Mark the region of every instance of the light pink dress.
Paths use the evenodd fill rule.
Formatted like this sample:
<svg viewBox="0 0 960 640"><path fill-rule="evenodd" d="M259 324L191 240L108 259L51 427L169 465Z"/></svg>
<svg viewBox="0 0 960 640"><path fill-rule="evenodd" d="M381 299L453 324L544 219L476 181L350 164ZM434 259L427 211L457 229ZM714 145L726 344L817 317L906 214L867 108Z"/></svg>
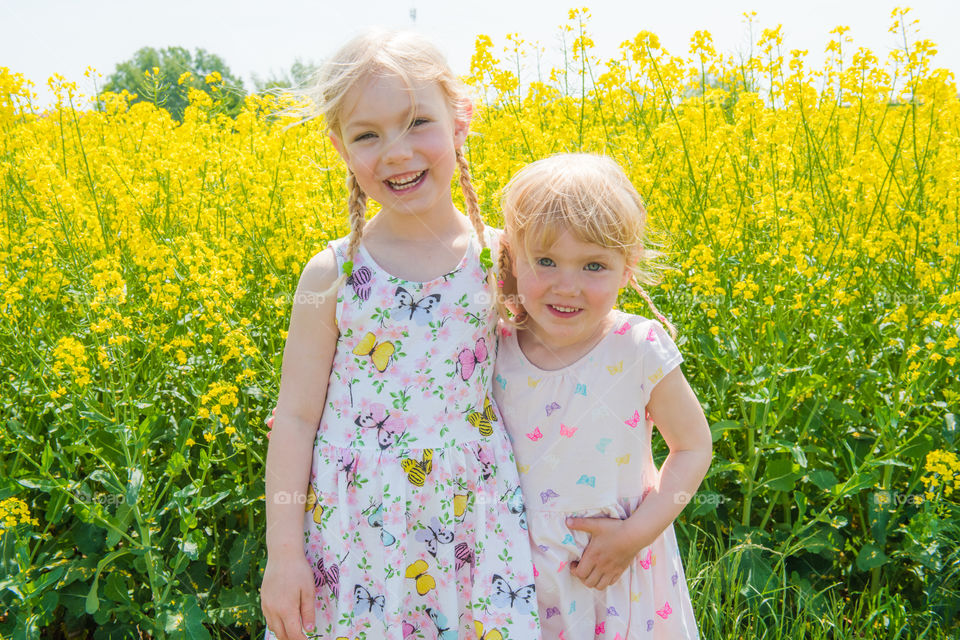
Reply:
<svg viewBox="0 0 960 640"><path fill-rule="evenodd" d="M602 591L591 589L570 574L569 563L579 559L589 541L589 534L565 527L566 516L628 518L660 479L651 454L652 423L646 417L646 405L655 384L683 360L678 350L659 322L617 311L615 327L587 355L565 368L545 372L530 363L519 348L515 332L501 328L500 348L495 368L494 395L511 437L526 505L526 522L531 537L543 638L630 640L648 638L678 640L699 637L672 523L649 547L643 549L617 583Z"/></svg>

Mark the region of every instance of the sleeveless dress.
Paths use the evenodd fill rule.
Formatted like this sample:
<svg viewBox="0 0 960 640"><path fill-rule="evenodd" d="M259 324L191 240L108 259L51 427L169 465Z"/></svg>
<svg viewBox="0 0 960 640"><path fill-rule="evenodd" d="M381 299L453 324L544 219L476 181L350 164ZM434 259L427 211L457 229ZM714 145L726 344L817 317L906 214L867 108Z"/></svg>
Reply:
<svg viewBox="0 0 960 640"><path fill-rule="evenodd" d="M492 369L496 353L496 321L476 235L472 232L468 249L455 270L428 282L414 282L395 277L381 269L361 245L354 258L352 273L337 294L336 319L340 329L324 409L315 442L304 524L305 554L314 571L316 590L316 637L379 640L487 638L535 639L540 637L531 555L516 466L498 409L491 396ZM339 269L344 265L348 238L332 241ZM486 245L496 249L500 237L488 228Z"/></svg>
<svg viewBox="0 0 960 640"><path fill-rule="evenodd" d="M681 640L699 637L672 523L650 546L642 550L617 583L601 591L590 589L570 573L569 563L580 558L589 541L589 533L568 529L564 523L567 516L629 518L660 478L651 453L652 422L644 416L653 386L683 360L678 350L659 322L617 311L614 328L585 356L565 368L546 372L529 362L520 349L515 332L503 328L493 390L513 442L523 492L527 499L527 516L536 572L536 585L544 638L573 640L600 637L610 640L642 639Z"/></svg>

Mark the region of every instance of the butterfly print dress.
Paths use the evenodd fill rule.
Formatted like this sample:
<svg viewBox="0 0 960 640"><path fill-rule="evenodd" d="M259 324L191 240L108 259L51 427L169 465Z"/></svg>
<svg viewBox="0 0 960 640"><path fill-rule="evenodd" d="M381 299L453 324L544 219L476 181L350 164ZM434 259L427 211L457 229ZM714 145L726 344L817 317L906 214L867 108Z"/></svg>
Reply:
<svg viewBox="0 0 960 640"><path fill-rule="evenodd" d="M491 390L496 344L496 316L490 302L478 239L473 235L463 258L454 271L428 282L413 282L394 277L379 267L361 244L353 261L352 273L338 292L336 318L340 332L315 445L305 513L304 545L316 581L316 637L370 640L454 639L482 637L532 640L540 637L533 571L516 466ZM344 264L347 238L331 242L340 268ZM498 235L488 229L487 246L497 247Z"/></svg>
<svg viewBox="0 0 960 640"><path fill-rule="evenodd" d="M642 551L617 583L602 591L591 589L570 574L569 564L582 556L590 534L565 527L566 516L628 518L660 479L651 454L652 423L646 419L646 405L653 387L683 359L661 323L616 311L616 325L589 353L568 367L548 372L531 365L519 348L515 332L503 329L495 374L494 395L512 439L518 464L535 566L537 595L544 638L631 640L647 638L673 640L699 637L672 524L649 546Z"/></svg>

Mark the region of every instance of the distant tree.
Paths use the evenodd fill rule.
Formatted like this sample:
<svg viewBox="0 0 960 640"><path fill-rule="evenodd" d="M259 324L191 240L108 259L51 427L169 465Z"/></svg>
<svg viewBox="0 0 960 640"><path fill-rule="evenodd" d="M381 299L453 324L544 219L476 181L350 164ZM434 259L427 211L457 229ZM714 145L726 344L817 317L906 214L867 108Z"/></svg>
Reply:
<svg viewBox="0 0 960 640"><path fill-rule="evenodd" d="M269 89L278 88L287 89L306 85L320 67L312 61L307 61L297 58L288 72L282 72L278 74L271 72L266 78L262 78L255 74L251 75L256 93L262 92Z"/></svg>
<svg viewBox="0 0 960 640"><path fill-rule="evenodd" d="M145 47L138 50L130 60L118 64L113 74L108 77L103 91L119 92L125 90L138 96L135 101L148 101L166 109L175 120L182 121L184 111L188 104L187 88L192 87L206 92L222 104L225 112L232 116L239 113L246 93L241 80L235 77L221 58L200 48L192 55L187 49L180 47L169 47L158 50L151 47ZM206 78L214 72L219 73L222 79L216 92Z"/></svg>

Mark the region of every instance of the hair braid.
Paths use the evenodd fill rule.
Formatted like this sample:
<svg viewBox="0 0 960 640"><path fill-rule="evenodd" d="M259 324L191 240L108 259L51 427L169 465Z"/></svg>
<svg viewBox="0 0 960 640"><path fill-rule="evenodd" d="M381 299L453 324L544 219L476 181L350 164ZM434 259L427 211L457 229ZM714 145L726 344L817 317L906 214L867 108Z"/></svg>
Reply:
<svg viewBox="0 0 960 640"><path fill-rule="evenodd" d="M360 186L354 173L348 168L346 181L348 189L348 209L351 232L347 251L346 260L352 262L362 237L365 224L365 220L367 197Z"/></svg>
<svg viewBox="0 0 960 640"><path fill-rule="evenodd" d="M639 283L635 274L632 274L630 278L630 284L647 303L649 307L653 312L657 319L663 324L670 334L672 339L676 339L677 331L675 327L658 309L648 294Z"/></svg>
<svg viewBox="0 0 960 640"><path fill-rule="evenodd" d="M456 158L459 170L459 182L464 199L467 216L477 234L481 249L487 249L485 234L485 225L481 215L477 195L473 186L468 162L461 149L456 149ZM487 281L498 305L500 296L495 270L491 268L487 274ZM500 261L502 265L502 251Z"/></svg>

